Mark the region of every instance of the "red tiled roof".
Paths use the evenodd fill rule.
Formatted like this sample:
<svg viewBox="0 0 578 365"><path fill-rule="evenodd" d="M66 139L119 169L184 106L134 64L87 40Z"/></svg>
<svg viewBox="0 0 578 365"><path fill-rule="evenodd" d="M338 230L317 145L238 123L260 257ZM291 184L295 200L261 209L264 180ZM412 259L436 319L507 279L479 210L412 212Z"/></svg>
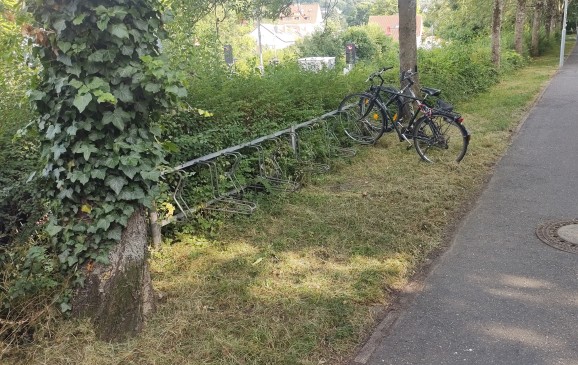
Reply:
<svg viewBox="0 0 578 365"><path fill-rule="evenodd" d="M281 16L279 20L279 24L315 24L321 22L320 16L321 16L320 8L319 4L315 3L316 4L303 4L299 5L293 4L290 8L290 12L288 16Z"/></svg>
<svg viewBox="0 0 578 365"><path fill-rule="evenodd" d="M383 30L386 35L393 37L395 41L399 41L399 18L398 13L394 15L374 16L370 16L369 19L368 24L376 24ZM421 15L416 15L416 32L417 36L420 36L422 32L422 19Z"/></svg>

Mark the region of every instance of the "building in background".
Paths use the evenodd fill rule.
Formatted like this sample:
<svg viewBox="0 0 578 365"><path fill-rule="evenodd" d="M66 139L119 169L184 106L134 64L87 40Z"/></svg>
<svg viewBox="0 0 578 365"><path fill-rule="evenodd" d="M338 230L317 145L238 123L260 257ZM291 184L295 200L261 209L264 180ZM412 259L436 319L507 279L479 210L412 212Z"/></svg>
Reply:
<svg viewBox="0 0 578 365"><path fill-rule="evenodd" d="M368 24L374 24L379 26L384 32L388 36L392 37L394 41L399 42L399 17L398 13L393 15L375 16L369 16ZM422 15L416 15L416 38L417 46L420 47L422 43L423 24Z"/></svg>
<svg viewBox="0 0 578 365"><path fill-rule="evenodd" d="M261 23L261 44L263 49L279 50L295 44L297 40L314 33L315 31L323 29L323 22L320 5L317 3L311 4L291 5L289 15L283 15L274 23ZM258 45L258 29L256 28L249 34Z"/></svg>

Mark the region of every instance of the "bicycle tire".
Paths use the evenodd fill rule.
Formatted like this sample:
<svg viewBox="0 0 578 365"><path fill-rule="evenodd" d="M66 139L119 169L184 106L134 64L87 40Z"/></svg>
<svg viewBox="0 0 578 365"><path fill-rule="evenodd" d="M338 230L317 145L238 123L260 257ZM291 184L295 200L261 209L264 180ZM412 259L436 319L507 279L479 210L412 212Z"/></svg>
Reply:
<svg viewBox="0 0 578 365"><path fill-rule="evenodd" d="M378 100L374 100L374 96L367 93L354 93L346 96L340 104L338 109L340 120L346 135L353 140L362 144L373 144L383 135L387 119L382 105Z"/></svg>
<svg viewBox="0 0 578 365"><path fill-rule="evenodd" d="M431 116L422 116L416 123L414 127L413 139L415 148L422 160L432 163L459 163L464 157L467 151L469 140L469 135L466 129L453 118L449 116L434 112Z"/></svg>

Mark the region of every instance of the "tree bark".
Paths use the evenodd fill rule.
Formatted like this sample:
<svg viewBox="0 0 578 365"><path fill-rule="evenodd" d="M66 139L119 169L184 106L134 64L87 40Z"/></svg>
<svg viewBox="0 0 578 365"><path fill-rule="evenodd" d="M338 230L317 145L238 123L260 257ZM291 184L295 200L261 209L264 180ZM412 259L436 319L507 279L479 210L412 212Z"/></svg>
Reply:
<svg viewBox="0 0 578 365"><path fill-rule="evenodd" d="M541 24L542 9L543 5L542 0L535 0L534 7L534 12L532 25L531 48L531 56L539 56L539 32Z"/></svg>
<svg viewBox="0 0 578 365"><path fill-rule="evenodd" d="M417 9L416 4L416 0L398 0L399 20L399 25L400 73L409 70L413 70L417 69L417 48L416 25L416 13Z"/></svg>
<svg viewBox="0 0 578 365"><path fill-rule="evenodd" d="M517 8L516 13L514 39L515 49L518 54L522 55L524 50L524 31L526 15L526 0L517 0Z"/></svg>
<svg viewBox="0 0 578 365"><path fill-rule="evenodd" d="M87 317L91 318L98 339L113 342L122 341L137 334L143 328L147 315L155 310L154 293L147 262L148 227L144 209L135 211L129 220L118 245L110 250L109 257L110 265L99 264L89 265L83 269L86 276L84 287L77 290L73 300L73 315L80 317Z"/></svg>
<svg viewBox="0 0 578 365"><path fill-rule="evenodd" d="M502 0L494 0L494 4L492 22L492 62L496 68L500 68L500 64L501 50L500 51L501 44L501 26L502 20L503 4Z"/></svg>

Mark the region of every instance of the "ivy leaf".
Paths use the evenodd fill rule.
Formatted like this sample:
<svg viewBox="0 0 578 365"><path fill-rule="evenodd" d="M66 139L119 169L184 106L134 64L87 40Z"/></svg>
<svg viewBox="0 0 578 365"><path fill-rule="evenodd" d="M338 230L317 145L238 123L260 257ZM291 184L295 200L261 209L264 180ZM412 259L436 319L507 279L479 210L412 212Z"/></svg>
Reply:
<svg viewBox="0 0 578 365"><path fill-rule="evenodd" d="M98 95L97 102L99 103L108 102L114 105L115 104L117 103L117 98L115 98L115 96L110 93L106 92L108 93L102 93L99 97Z"/></svg>
<svg viewBox="0 0 578 365"><path fill-rule="evenodd" d="M90 90L93 90L98 89L106 91L110 90L110 86L108 82L104 81L102 78L98 77L93 77L90 82L86 85Z"/></svg>
<svg viewBox="0 0 578 365"><path fill-rule="evenodd" d="M105 218L100 218L102 219L99 219L97 224L95 228L100 229L104 231L108 230L108 229L110 226L110 222L109 220Z"/></svg>
<svg viewBox="0 0 578 365"><path fill-rule="evenodd" d="M61 131L61 125L59 124L55 124L57 125L50 125L47 130L46 133L46 138L50 140L53 140L57 134L59 134Z"/></svg>
<svg viewBox="0 0 578 365"><path fill-rule="evenodd" d="M178 97L185 97L187 96L187 92L185 88L176 86L177 85L173 85L166 88L166 91L175 95Z"/></svg>
<svg viewBox="0 0 578 365"><path fill-rule="evenodd" d="M92 95L91 93L88 93L84 94L77 94L74 99L73 104L79 111L81 113L83 112L92 99Z"/></svg>
<svg viewBox="0 0 578 365"><path fill-rule="evenodd" d="M120 84L117 90L113 91L114 96L123 102L127 103L132 102L134 101L133 94L129 86L125 84Z"/></svg>
<svg viewBox="0 0 578 365"><path fill-rule="evenodd" d="M109 177L105 179L105 185L109 187L118 195L121 191L124 186L127 185L128 182L124 177L120 176L109 176Z"/></svg>
<svg viewBox="0 0 578 365"><path fill-rule="evenodd" d="M141 171L140 174L143 179L152 181L156 182L159 180L160 176L160 172L157 170L154 170L150 171Z"/></svg>
<svg viewBox="0 0 578 365"><path fill-rule="evenodd" d="M95 168L91 170L91 176L92 178L104 180L106 176L106 170L104 169L97 169Z"/></svg>
<svg viewBox="0 0 578 365"><path fill-rule="evenodd" d="M140 168L139 168L135 166L129 166L121 165L120 168L123 172L129 179L133 179L135 175L139 172Z"/></svg>
<svg viewBox="0 0 578 365"><path fill-rule="evenodd" d="M160 91L161 85L156 83L147 83L145 86L145 90L148 92L155 93Z"/></svg>
<svg viewBox="0 0 578 365"><path fill-rule="evenodd" d="M75 136L78 130L78 126L77 128L76 124L74 124L70 126L66 129L67 134L71 136Z"/></svg>
<svg viewBox="0 0 578 365"><path fill-rule="evenodd" d="M118 24L115 24L111 25L110 30L111 33L115 36L122 39L130 37L129 36L128 30L125 24L121 23Z"/></svg>
<svg viewBox="0 0 578 365"><path fill-rule="evenodd" d="M87 15L86 13L81 13L81 14L75 17L73 21L73 24L76 25L80 25L84 20Z"/></svg>
<svg viewBox="0 0 578 365"><path fill-rule="evenodd" d="M139 200L144 198L145 197L145 193L144 192L140 187L136 186L129 190L125 189L118 195L118 199L123 200Z"/></svg>
<svg viewBox="0 0 578 365"><path fill-rule="evenodd" d="M124 78L126 77L130 77L136 72L136 68L130 65L126 65L128 66L123 67L118 70L118 74L119 76Z"/></svg>
<svg viewBox="0 0 578 365"><path fill-rule="evenodd" d="M81 68L79 63L74 63L76 64L66 67L66 72L78 76L76 77L80 77L81 72Z"/></svg>
<svg viewBox="0 0 578 365"><path fill-rule="evenodd" d="M69 303L63 302L61 303L60 304L60 309L61 313L67 313L71 311L72 307Z"/></svg>
<svg viewBox="0 0 578 365"><path fill-rule="evenodd" d="M115 228L109 231L106 238L111 239L116 241L120 241L122 236L122 229L119 227L115 227Z"/></svg>
<svg viewBox="0 0 578 365"><path fill-rule="evenodd" d="M103 31L107 28L109 20L110 20L108 16L102 16L97 22L97 26L99 29L99 30Z"/></svg>
<svg viewBox="0 0 578 365"><path fill-rule="evenodd" d="M65 29L66 29L66 24L65 19L59 19L53 23L53 27L55 31L56 31L58 35Z"/></svg>
<svg viewBox="0 0 578 365"><path fill-rule="evenodd" d="M70 49L72 45L70 42L63 41L59 41L58 40L57 45L59 48L63 53L67 53Z"/></svg>
<svg viewBox="0 0 578 365"><path fill-rule="evenodd" d="M91 153L99 151L97 147L89 143L84 142L80 142L76 144L75 145L72 150L75 153L82 153L85 160L88 161L90 157Z"/></svg>
<svg viewBox="0 0 578 365"><path fill-rule="evenodd" d="M58 233L62 231L63 227L57 225L52 223L49 223L46 227L46 231L50 236L54 236L58 234Z"/></svg>
<svg viewBox="0 0 578 365"><path fill-rule="evenodd" d="M54 160L57 160L65 151L66 153L66 148L61 145L54 145L49 149L53 152L54 156Z"/></svg>
<svg viewBox="0 0 578 365"><path fill-rule="evenodd" d="M57 61L58 61L62 63L67 66L72 66L72 62L70 56L67 55L63 53L60 53L57 57Z"/></svg>
<svg viewBox="0 0 578 365"><path fill-rule="evenodd" d="M131 120L131 114L125 111L122 108L118 107L112 112L107 112L103 113L103 117L102 122L105 125L112 123L116 127L120 130L124 130L125 122Z"/></svg>
<svg viewBox="0 0 578 365"><path fill-rule="evenodd" d="M46 96L46 93L38 90L30 90L28 93L29 100L36 101L42 100L43 97Z"/></svg>

